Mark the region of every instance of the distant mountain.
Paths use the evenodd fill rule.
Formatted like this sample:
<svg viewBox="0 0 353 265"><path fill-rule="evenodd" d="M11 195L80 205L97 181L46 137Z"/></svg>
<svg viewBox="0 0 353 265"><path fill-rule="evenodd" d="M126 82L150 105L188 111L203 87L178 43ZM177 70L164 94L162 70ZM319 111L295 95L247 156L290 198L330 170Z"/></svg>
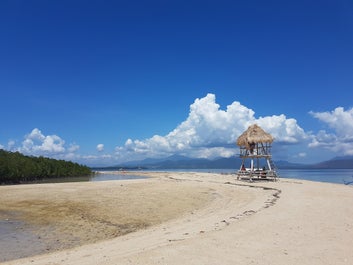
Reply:
<svg viewBox="0 0 353 265"><path fill-rule="evenodd" d="M150 169L236 169L240 168L241 164L241 159L237 157L223 158L212 159L214 160L199 158L191 158L184 156L175 155L162 159L146 159L139 161L133 161L116 166L116 168L121 168L138 167ZM280 165L285 165L286 168L295 168L300 167L300 164L293 164L288 162L282 161Z"/></svg>
<svg viewBox="0 0 353 265"><path fill-rule="evenodd" d="M343 160L352 159L353 161L353 156L338 156L331 159L332 160Z"/></svg>
<svg viewBox="0 0 353 265"><path fill-rule="evenodd" d="M301 169L310 168L310 165L306 164L296 163L292 163L287 161L279 160L280 161L275 161L275 164L277 168L282 169Z"/></svg>
<svg viewBox="0 0 353 265"><path fill-rule="evenodd" d="M240 160L234 158L219 158L215 160L212 160L200 158L190 158L185 156L177 155L173 155L162 159L146 159L138 161L131 161L124 163L120 165L114 166L114 168L121 168L140 167L152 169L195 169L206 168L204 169L213 168L236 168L240 167Z"/></svg>
<svg viewBox="0 0 353 265"><path fill-rule="evenodd" d="M173 155L166 158L148 158L141 160L133 161L129 161L122 164L119 166L127 166L129 167L134 166L132 167L141 166L152 165L162 163L166 161L175 161L188 160L192 159L185 156L177 155ZM117 167L119 167L118 165Z"/></svg>
<svg viewBox="0 0 353 265"><path fill-rule="evenodd" d="M236 169L240 168L241 164L241 159L237 157L223 158L212 159L214 160L199 158L191 158L184 156L176 155L171 156L163 159L146 159L139 161L132 161L119 165L109 168L127 168L160 169ZM277 168L282 169L353 169L353 157L336 157L330 160L322 162L315 164L305 164L293 163L286 161L274 161Z"/></svg>
<svg viewBox="0 0 353 265"><path fill-rule="evenodd" d="M353 158L352 156L348 156L346 157L336 157L330 160L315 164L311 166L311 168L320 169L352 169L353 167Z"/></svg>
<svg viewBox="0 0 353 265"><path fill-rule="evenodd" d="M278 168L283 169L353 169L353 156L342 156L340 157L336 157L330 160L324 161L319 163L311 164L305 164L291 163L287 161L276 161L275 163Z"/></svg>

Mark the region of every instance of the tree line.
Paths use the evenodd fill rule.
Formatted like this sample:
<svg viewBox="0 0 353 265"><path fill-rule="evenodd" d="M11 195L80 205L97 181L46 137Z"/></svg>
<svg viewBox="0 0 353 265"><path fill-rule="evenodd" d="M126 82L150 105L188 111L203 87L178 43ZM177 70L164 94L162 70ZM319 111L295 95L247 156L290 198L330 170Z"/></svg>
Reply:
<svg viewBox="0 0 353 265"><path fill-rule="evenodd" d="M59 160L43 157L42 156L38 157L26 156L18 152L11 152L0 149L0 184L12 184L40 180L46 178L71 177L87 176L93 173L89 167L72 162L71 161Z"/></svg>

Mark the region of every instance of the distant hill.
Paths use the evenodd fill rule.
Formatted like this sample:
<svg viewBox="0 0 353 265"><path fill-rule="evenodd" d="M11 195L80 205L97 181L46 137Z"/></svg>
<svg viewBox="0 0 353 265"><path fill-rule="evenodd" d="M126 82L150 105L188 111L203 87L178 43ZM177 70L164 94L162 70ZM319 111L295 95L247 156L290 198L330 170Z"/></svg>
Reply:
<svg viewBox="0 0 353 265"><path fill-rule="evenodd" d="M151 158L147 158L142 160L125 162L125 163L122 164L123 167L143 167L146 165L152 165L166 162L167 161L177 161L188 160L192 159L185 156L177 155L173 155L166 158L157 158L159 159Z"/></svg>
<svg viewBox="0 0 353 265"><path fill-rule="evenodd" d="M240 168L241 164L241 159L237 157L223 158L212 159L214 160L199 158L191 158L184 156L176 155L171 156L163 159L146 159L139 161L132 161L119 165L109 168L116 168L114 169L125 168L127 169L132 168L155 169L157 170L164 169L236 169ZM351 156L349 157L336 157L330 160L322 162L315 164L305 164L293 163L286 161L274 161L277 168L282 169L353 169L353 157Z"/></svg>
<svg viewBox="0 0 353 265"><path fill-rule="evenodd" d="M296 163L292 163L287 161L279 160L280 161L275 161L275 164L277 168L284 169L306 169L311 167L311 165L307 164Z"/></svg>
<svg viewBox="0 0 353 265"><path fill-rule="evenodd" d="M352 169L353 167L353 158L352 156L348 156L346 157L336 157L330 160L315 164L311 166L311 168L322 169Z"/></svg>

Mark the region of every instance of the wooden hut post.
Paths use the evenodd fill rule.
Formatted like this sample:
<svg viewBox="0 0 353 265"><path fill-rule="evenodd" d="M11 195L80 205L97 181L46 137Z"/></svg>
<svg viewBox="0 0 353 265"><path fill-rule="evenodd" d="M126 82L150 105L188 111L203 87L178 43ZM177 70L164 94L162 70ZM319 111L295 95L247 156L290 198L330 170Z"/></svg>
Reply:
<svg viewBox="0 0 353 265"><path fill-rule="evenodd" d="M237 177L240 178L247 178L251 180L256 176L260 179L271 179L276 180L277 176L272 160L271 149L270 151L271 145L273 141L273 137L256 124L247 127L249 128L239 136L236 143L240 148L240 157L242 160L242 164L241 168L238 172ZM260 159L265 159L267 163L268 168L266 171L266 168L260 169ZM250 159L250 169L246 170L242 169L246 159ZM256 170L254 170L254 159L256 159Z"/></svg>

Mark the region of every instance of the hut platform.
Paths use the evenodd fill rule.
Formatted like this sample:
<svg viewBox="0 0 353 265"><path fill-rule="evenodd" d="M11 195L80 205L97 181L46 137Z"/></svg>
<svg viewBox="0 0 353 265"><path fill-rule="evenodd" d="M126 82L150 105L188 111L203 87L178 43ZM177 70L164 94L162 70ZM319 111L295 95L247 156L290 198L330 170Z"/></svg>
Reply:
<svg viewBox="0 0 353 265"><path fill-rule="evenodd" d="M237 179L239 180L258 181L277 181L278 177L276 171L272 170L253 170L255 171L247 170L239 170L236 174Z"/></svg>

